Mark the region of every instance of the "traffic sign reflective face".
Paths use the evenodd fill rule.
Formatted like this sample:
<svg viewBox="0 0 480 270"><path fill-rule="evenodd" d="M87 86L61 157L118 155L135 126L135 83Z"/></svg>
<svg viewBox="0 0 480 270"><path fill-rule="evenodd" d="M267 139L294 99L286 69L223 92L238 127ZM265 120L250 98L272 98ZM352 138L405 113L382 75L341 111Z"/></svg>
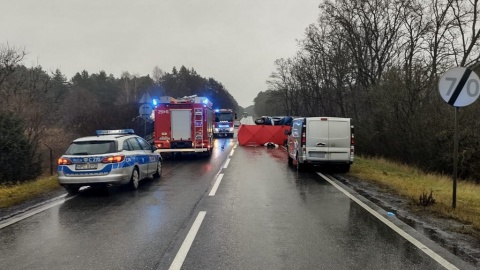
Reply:
<svg viewBox="0 0 480 270"><path fill-rule="evenodd" d="M462 107L467 106L475 102L478 97L480 93L480 80L476 73L469 69L464 67L457 67L449 70L443 74L439 81L438 86L440 94L445 101L449 104L456 107Z"/></svg>
<svg viewBox="0 0 480 270"><path fill-rule="evenodd" d="M151 105L149 104L142 104L139 109L139 115L148 115L152 114L153 109Z"/></svg>

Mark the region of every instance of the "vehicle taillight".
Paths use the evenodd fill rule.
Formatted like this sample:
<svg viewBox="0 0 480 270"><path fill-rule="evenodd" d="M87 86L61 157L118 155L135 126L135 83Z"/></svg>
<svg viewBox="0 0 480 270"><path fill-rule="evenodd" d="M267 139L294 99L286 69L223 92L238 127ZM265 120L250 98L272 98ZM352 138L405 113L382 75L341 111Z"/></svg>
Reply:
<svg viewBox="0 0 480 270"><path fill-rule="evenodd" d="M302 133L301 143L303 146L306 142L306 136L305 132Z"/></svg>
<svg viewBox="0 0 480 270"><path fill-rule="evenodd" d="M351 151L350 149L351 158L353 158L354 154L354 146L355 142L354 131L354 127L352 124L351 129Z"/></svg>
<svg viewBox="0 0 480 270"><path fill-rule="evenodd" d="M71 160L70 160L66 158L62 158L62 157L58 159L58 165L68 165L72 164Z"/></svg>
<svg viewBox="0 0 480 270"><path fill-rule="evenodd" d="M123 155L119 155L115 156L112 156L106 157L100 162L105 163L117 163L122 162L125 158L125 156Z"/></svg>
<svg viewBox="0 0 480 270"><path fill-rule="evenodd" d="M354 131L354 127L352 124L351 129L351 145L354 145L355 144Z"/></svg>

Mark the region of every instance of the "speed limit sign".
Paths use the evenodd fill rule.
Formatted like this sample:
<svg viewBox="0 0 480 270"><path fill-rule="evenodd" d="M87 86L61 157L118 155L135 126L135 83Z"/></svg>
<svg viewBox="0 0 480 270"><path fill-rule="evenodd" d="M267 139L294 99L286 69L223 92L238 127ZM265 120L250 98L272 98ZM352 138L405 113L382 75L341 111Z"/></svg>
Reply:
<svg viewBox="0 0 480 270"><path fill-rule="evenodd" d="M478 97L480 93L480 80L476 73L469 69L464 67L457 67L449 70L443 74L439 81L438 86L440 94L445 101L449 104L455 107L462 107L467 106L475 102Z"/></svg>

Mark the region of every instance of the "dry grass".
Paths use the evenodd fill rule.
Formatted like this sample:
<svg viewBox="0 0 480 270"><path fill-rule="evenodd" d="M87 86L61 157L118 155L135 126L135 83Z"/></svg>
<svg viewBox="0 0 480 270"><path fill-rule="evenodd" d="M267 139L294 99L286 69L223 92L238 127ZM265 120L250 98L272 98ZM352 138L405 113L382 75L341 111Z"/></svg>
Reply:
<svg viewBox="0 0 480 270"><path fill-rule="evenodd" d="M480 186L467 181L457 181L457 193L456 208L452 210L452 193L453 185L452 176L443 175L439 174L425 173L418 169L402 164L392 162L382 158L375 158L357 157L351 170L351 174L363 180L369 181L388 189L402 196L410 199L413 205L418 204L420 195L432 191L436 203L427 207L422 207L424 210L444 217L452 218L472 226L476 229L480 229Z"/></svg>
<svg viewBox="0 0 480 270"><path fill-rule="evenodd" d="M34 181L15 185L0 185L0 208L4 208L18 204L34 198L53 190L60 188L56 176L49 176L47 177L42 177Z"/></svg>

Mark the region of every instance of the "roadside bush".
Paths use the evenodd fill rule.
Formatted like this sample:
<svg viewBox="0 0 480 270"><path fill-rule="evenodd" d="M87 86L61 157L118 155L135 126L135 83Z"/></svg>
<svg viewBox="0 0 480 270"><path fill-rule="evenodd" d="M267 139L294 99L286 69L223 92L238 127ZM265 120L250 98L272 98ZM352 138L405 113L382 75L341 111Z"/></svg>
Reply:
<svg viewBox="0 0 480 270"><path fill-rule="evenodd" d="M432 205L436 203L436 201L433 196L433 191L431 190L429 194L427 192L423 191L421 195L419 197L418 205L426 207Z"/></svg>
<svg viewBox="0 0 480 270"><path fill-rule="evenodd" d="M39 157L35 154L35 143L31 142L25 134L25 127L23 122L13 114L8 112L0 113L0 184L6 184L25 181L36 178L41 172L41 165L39 161Z"/></svg>

